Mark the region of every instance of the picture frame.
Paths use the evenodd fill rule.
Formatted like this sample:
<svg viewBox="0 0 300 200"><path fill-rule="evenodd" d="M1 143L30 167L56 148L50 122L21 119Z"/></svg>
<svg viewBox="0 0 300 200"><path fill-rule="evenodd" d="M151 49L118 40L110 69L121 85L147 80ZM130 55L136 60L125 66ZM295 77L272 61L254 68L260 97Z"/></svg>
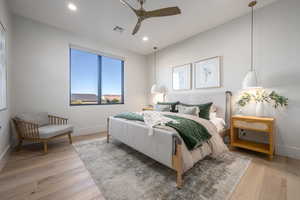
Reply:
<svg viewBox="0 0 300 200"><path fill-rule="evenodd" d="M213 57L201 60L194 63L194 88L197 89L216 88L222 87L221 86L221 57L219 56L215 56L217 57Z"/></svg>
<svg viewBox="0 0 300 200"><path fill-rule="evenodd" d="M7 58L6 39L6 30L3 24L0 21L0 111L3 111L7 109Z"/></svg>
<svg viewBox="0 0 300 200"><path fill-rule="evenodd" d="M172 87L174 91L189 90L192 88L192 63L190 63L188 64L172 67Z"/></svg>

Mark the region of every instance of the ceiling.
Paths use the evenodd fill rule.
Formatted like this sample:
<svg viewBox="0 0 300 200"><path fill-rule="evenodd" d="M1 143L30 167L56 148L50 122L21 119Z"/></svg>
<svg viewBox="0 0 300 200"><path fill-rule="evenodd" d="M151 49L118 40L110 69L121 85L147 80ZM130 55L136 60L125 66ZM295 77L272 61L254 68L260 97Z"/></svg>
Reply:
<svg viewBox="0 0 300 200"><path fill-rule="evenodd" d="M92 38L101 40L110 45L124 49L127 49L142 54L147 54L152 52L153 46L157 46L161 49L175 43L190 37L196 34L217 26L250 12L250 10L247 6L250 0L148 0L144 6L146 10L158 9L163 7L178 6L181 8L182 14L177 16L166 17L149 19L144 21L140 30L134 37L131 33L137 21L137 19L133 12L119 2L119 0L23 0L9 0L11 9L15 14L29 18L69 31L78 33ZM67 9L67 5L70 1L77 5L78 9L75 13ZM258 8L273 2L277 0L258 0ZM112 30L116 25L125 28L125 31L121 34ZM137 8L138 4L136 0L126 0ZM142 40L143 36L149 36L149 42L143 42Z"/></svg>

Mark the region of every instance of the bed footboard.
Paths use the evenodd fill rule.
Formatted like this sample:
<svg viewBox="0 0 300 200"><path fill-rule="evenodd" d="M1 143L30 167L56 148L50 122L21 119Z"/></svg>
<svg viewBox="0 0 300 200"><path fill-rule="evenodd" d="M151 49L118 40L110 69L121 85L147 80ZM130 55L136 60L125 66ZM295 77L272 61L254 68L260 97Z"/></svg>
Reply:
<svg viewBox="0 0 300 200"><path fill-rule="evenodd" d="M175 170L177 174L176 182L177 188L181 188L183 184L183 169L182 146L182 141L176 134L163 130L156 131L154 136L148 136L148 129L146 126L129 121L127 121L111 118L107 118L107 143L111 142L110 141L110 137L113 137L123 143L150 157L155 160ZM144 144L140 145L139 142L144 142Z"/></svg>
<svg viewBox="0 0 300 200"><path fill-rule="evenodd" d="M177 135L173 136L174 146L175 146L174 151L172 158L172 162L173 168L176 172L177 174L176 180L177 188L181 188L183 184L183 167L182 150L182 143L181 139L177 136L175 136Z"/></svg>

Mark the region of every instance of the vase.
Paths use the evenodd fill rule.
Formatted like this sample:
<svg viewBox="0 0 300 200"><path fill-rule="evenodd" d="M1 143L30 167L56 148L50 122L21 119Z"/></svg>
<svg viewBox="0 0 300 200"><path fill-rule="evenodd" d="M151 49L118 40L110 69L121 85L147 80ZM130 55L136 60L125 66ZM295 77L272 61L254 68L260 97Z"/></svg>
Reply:
<svg viewBox="0 0 300 200"><path fill-rule="evenodd" d="M264 104L260 102L256 103L256 116L261 117L265 116L264 115Z"/></svg>

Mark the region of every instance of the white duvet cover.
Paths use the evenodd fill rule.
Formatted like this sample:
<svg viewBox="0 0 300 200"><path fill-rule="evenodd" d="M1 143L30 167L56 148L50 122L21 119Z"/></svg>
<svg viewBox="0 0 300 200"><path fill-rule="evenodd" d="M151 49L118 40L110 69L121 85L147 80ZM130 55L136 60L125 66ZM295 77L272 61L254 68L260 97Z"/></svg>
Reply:
<svg viewBox="0 0 300 200"><path fill-rule="evenodd" d="M199 117L185 114L174 113L170 112L145 111L138 113L149 117L149 115L154 116L159 116L158 113L160 113L160 116L167 115L173 115L186 118L197 122L204 126L212 136L209 142L205 143L201 146L191 151L188 150L183 141L182 143L183 167L185 171L193 167L195 163L207 156L210 155L214 157L228 150L227 146L224 143L219 133L220 129L225 128L222 125L224 120L220 119L221 118L216 119L212 119L212 121L207 120ZM151 133L149 137L153 134L152 129L155 123L155 128L167 130L172 132L176 132L179 137L180 137L176 130L170 127L164 125L168 120L164 118L159 119L161 120L151 120L150 119L151 123L148 122L148 126ZM159 121L163 122L160 125ZM136 122L139 123L145 123L141 122Z"/></svg>

